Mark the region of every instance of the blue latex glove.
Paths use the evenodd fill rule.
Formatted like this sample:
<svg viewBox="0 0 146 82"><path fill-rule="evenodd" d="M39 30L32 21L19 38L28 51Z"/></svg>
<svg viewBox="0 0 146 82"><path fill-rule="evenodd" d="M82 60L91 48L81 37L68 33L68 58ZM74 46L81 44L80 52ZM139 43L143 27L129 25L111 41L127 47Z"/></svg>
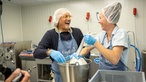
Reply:
<svg viewBox="0 0 146 82"><path fill-rule="evenodd" d="M94 61L97 65L98 64L100 63L100 58L95 58Z"/></svg>
<svg viewBox="0 0 146 82"><path fill-rule="evenodd" d="M78 59L82 58L86 58L85 57L79 54L78 57Z"/></svg>
<svg viewBox="0 0 146 82"><path fill-rule="evenodd" d="M53 50L50 52L50 56L56 61L61 63L65 63L66 61L64 57L59 51Z"/></svg>
<svg viewBox="0 0 146 82"><path fill-rule="evenodd" d="M74 53L72 54L65 57L65 58L67 61L73 58L74 57L77 59L83 58L83 56L79 55L77 57L76 53Z"/></svg>
<svg viewBox="0 0 146 82"><path fill-rule="evenodd" d="M90 45L94 45L94 44L96 41L97 40L90 35L86 34L85 36L84 34L84 39L85 43L89 44Z"/></svg>

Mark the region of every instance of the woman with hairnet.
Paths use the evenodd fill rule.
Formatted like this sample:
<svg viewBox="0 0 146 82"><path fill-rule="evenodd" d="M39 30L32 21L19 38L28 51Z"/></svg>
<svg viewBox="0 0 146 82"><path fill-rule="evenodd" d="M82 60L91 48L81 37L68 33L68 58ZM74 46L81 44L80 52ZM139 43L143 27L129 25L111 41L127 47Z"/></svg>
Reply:
<svg viewBox="0 0 146 82"><path fill-rule="evenodd" d="M94 48L96 48L100 53L100 58L95 58L97 59L93 60L99 64L99 69L112 70L119 70L123 71L126 70L127 67L126 64L128 56L128 46L129 48L128 36L127 32L117 26L117 23L119 20L122 7L120 3L119 2L115 2L113 3L108 5L104 8L101 11L98 15L99 24L100 24L103 31L99 34L98 34L96 38L95 38L90 35L84 35L84 39L85 43L89 44L90 45L94 45L94 47L87 48L83 49L82 54L83 56L87 52Z"/></svg>
<svg viewBox="0 0 146 82"><path fill-rule="evenodd" d="M56 27L52 29L47 31L40 42L39 43L38 47L35 49L34 54L33 52L35 58L38 58L42 59L48 57L46 56L50 56L53 62L52 63L52 69L54 73L55 77L55 82L62 82L60 75L59 69L57 64L58 62L63 63L67 62L66 61L67 56L68 56L74 53L78 48L78 47L80 44L83 37L83 35L80 29L78 28L76 28L70 27L71 19L71 13L68 9L64 8L60 8L56 10L53 17L54 27Z"/></svg>

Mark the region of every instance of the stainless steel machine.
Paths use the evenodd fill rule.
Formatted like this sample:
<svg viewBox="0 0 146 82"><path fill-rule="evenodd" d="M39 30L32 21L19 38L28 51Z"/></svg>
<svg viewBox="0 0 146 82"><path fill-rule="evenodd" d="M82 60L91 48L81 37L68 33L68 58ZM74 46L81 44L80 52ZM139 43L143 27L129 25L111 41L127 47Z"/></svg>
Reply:
<svg viewBox="0 0 146 82"><path fill-rule="evenodd" d="M3 66L1 67L8 68L12 71L13 71L17 68L22 68L21 61L19 57L19 55L22 50L26 50L31 48L31 41L23 41L19 42L5 42L0 44L0 64ZM0 76L0 80L2 80L3 82L4 78L4 77L1 73Z"/></svg>
<svg viewBox="0 0 146 82"><path fill-rule="evenodd" d="M15 43L13 42L9 43L4 43L0 44L0 72L1 72L0 76L0 80L2 81L10 75L12 71L16 69L16 55L15 51L16 51L14 47L15 45Z"/></svg>
<svg viewBox="0 0 146 82"><path fill-rule="evenodd" d="M51 72L52 74L51 68L51 64L52 62L50 58L40 59L35 59L32 57L30 57L32 58L28 57L23 58L25 57L21 57L22 63L22 69L26 70L30 73L31 77L31 79L30 77L31 82L52 82L53 78Z"/></svg>
<svg viewBox="0 0 146 82"><path fill-rule="evenodd" d="M146 82L145 79L145 77L144 72L129 71L123 71L109 70L98 70L94 75L89 81L90 82Z"/></svg>

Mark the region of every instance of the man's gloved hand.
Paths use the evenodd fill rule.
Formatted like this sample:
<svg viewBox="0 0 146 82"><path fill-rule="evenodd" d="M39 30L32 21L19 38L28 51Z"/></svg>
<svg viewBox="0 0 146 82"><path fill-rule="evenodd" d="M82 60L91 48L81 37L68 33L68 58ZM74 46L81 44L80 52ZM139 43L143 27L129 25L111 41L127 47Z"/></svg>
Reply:
<svg viewBox="0 0 146 82"><path fill-rule="evenodd" d="M65 63L66 61L64 57L59 51L53 50L50 52L50 56L56 61L61 63Z"/></svg>
<svg viewBox="0 0 146 82"><path fill-rule="evenodd" d="M84 39L85 43L89 44L90 45L94 45L94 44L96 41L96 39L91 36L92 35L87 34L85 36L84 34Z"/></svg>
<svg viewBox="0 0 146 82"><path fill-rule="evenodd" d="M77 57L76 53L74 53L72 54L65 57L65 58L67 61L73 58L73 57L77 59L83 58L83 56L79 55Z"/></svg>

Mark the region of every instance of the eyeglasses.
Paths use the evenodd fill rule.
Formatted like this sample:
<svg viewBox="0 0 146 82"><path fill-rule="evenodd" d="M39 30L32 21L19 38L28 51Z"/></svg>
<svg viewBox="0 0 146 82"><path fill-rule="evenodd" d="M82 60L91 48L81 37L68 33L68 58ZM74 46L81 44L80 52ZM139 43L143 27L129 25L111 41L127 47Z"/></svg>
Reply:
<svg viewBox="0 0 146 82"><path fill-rule="evenodd" d="M72 16L70 15L66 15L62 16L62 18L72 18Z"/></svg>
<svg viewBox="0 0 146 82"><path fill-rule="evenodd" d="M96 17L98 21L100 20L99 13L100 12L96 12Z"/></svg>

